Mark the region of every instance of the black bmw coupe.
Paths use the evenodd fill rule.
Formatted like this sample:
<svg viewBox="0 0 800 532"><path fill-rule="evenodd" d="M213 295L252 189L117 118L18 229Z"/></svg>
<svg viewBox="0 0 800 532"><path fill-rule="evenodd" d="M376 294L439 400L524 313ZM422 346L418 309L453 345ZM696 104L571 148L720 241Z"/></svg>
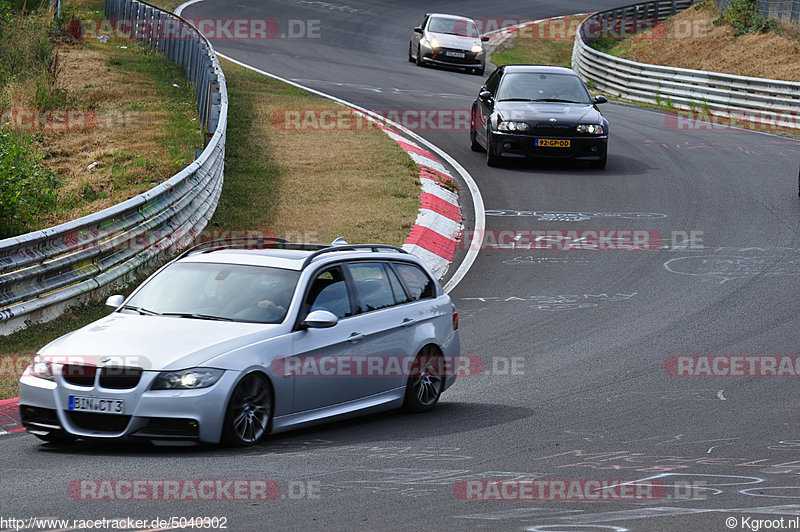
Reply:
<svg viewBox="0 0 800 532"><path fill-rule="evenodd" d="M549 66L507 65L498 68L488 78L472 107L470 130L471 147L475 151L486 151L488 166L497 166L504 160L516 158L560 158L586 161L595 168L604 168L607 160L609 123L596 106L608 100L602 96L592 97L586 86L576 72L569 68Z"/></svg>

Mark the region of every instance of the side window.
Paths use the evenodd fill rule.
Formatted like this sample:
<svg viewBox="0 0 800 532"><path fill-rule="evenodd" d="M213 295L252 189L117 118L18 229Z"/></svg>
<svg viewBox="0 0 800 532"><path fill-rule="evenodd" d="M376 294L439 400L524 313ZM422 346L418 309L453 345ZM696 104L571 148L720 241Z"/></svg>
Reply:
<svg viewBox="0 0 800 532"><path fill-rule="evenodd" d="M487 81L485 85L486 90L490 92L495 95L499 86L500 76L502 69L496 69L490 76Z"/></svg>
<svg viewBox="0 0 800 532"><path fill-rule="evenodd" d="M355 263L347 265L354 283L359 302L358 312L363 313L395 305L395 299L387 273L382 263Z"/></svg>
<svg viewBox="0 0 800 532"><path fill-rule="evenodd" d="M326 310L333 313L340 319L352 315L350 299L348 293L346 284L342 270L338 266L319 273L312 283L304 305L305 313L317 310Z"/></svg>
<svg viewBox="0 0 800 532"><path fill-rule="evenodd" d="M394 271L389 267L385 265L384 267L389 279L392 290L394 294L395 304L400 304L409 302L411 300L408 296Z"/></svg>
<svg viewBox="0 0 800 532"><path fill-rule="evenodd" d="M435 297L435 287L433 282L424 271L417 266L412 264L405 264L395 263L394 266L402 282L406 288L412 300L416 300Z"/></svg>

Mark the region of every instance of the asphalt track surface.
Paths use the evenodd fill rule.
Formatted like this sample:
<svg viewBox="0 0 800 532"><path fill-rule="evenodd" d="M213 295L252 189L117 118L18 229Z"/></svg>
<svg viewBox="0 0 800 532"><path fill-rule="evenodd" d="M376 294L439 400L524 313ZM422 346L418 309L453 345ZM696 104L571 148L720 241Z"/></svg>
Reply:
<svg viewBox="0 0 800 532"><path fill-rule="evenodd" d="M457 381L432 414L420 415L384 414L272 437L252 449L166 449L142 446L89 444L63 448L40 445L31 435L9 435L0 440L0 516L117 517L226 516L231 530L316 529L457 529L577 531L746 530L758 519L787 519L800 516L800 433L797 426L798 397L793 377L672 377L663 369L666 358L679 355L798 355L800 250L797 180L800 145L796 141L739 130L675 130L661 112L611 103L602 108L611 123L610 158L605 172L575 166L530 164L490 170L481 154L470 152L466 131L418 131L460 162L476 179L486 204L488 230L653 230L665 235L664 248L652 251L482 250L467 276L451 293L460 311L463 354L481 357L491 372ZM408 37L426 10L495 18L540 18L617 6L619 1L479 2L474 0L431 2L256 0L225 2L210 0L187 7L183 16L210 18L271 17L286 25L288 20L320 20L320 38L214 42L220 53L371 109L467 109L482 82L479 76L417 66L406 61ZM97 502L73 500L66 491L70 481L84 478L106 479L267 478L279 483L282 496L266 502ZM589 479L642 479L656 476L668 487L664 499L631 501L462 501L453 493L457 480L486 478ZM672 231L702 233L703 249L671 248ZM300 486L310 485L320 497L302 497ZM523 211L524 216L492 216L497 211ZM514 358L516 374L501 371ZM622 218L619 213L652 213Z"/></svg>

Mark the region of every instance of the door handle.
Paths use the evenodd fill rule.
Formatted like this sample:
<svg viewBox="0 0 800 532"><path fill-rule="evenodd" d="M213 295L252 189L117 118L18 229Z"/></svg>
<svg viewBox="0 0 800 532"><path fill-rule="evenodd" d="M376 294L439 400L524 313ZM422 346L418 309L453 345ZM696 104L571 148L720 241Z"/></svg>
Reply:
<svg viewBox="0 0 800 532"><path fill-rule="evenodd" d="M365 335L361 333L353 333L348 337L347 341L355 343L356 342L363 340L365 337Z"/></svg>
<svg viewBox="0 0 800 532"><path fill-rule="evenodd" d="M416 322L416 320L409 318L404 318L401 324L402 327L408 327L415 324Z"/></svg>

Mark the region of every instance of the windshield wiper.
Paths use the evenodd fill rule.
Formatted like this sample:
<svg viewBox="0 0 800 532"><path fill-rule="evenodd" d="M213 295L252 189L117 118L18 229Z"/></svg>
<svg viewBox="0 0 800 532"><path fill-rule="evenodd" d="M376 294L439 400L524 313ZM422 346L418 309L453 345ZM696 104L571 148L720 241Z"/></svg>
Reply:
<svg viewBox="0 0 800 532"><path fill-rule="evenodd" d="M204 314L194 313L167 312L160 315L167 316L171 316L185 318L201 319L205 320L220 321L235 321L231 318Z"/></svg>
<svg viewBox="0 0 800 532"><path fill-rule="evenodd" d="M508 101L529 102L536 101L540 101L536 99L526 98L505 98L497 101L503 102Z"/></svg>
<svg viewBox="0 0 800 532"><path fill-rule="evenodd" d="M140 307L130 305L126 305L120 308L126 310L132 310L137 312L142 315L146 315L155 316L162 315L157 312L153 311Z"/></svg>

